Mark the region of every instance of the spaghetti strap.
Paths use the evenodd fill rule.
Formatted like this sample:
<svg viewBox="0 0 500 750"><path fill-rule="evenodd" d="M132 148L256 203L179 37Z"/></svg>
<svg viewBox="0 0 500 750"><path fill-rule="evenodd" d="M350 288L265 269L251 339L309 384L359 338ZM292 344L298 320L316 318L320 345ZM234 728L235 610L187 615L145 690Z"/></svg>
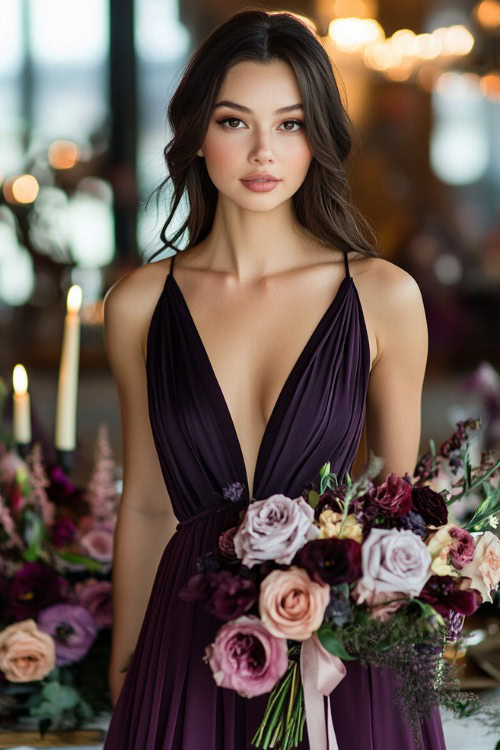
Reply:
<svg viewBox="0 0 500 750"><path fill-rule="evenodd" d="M350 276L348 260L348 252L346 251L344 251L345 268L346 276L348 277Z"/></svg>
<svg viewBox="0 0 500 750"><path fill-rule="evenodd" d="M169 274L167 275L173 276L173 270L174 260L176 253L174 253L171 257L171 259L169 267Z"/></svg>

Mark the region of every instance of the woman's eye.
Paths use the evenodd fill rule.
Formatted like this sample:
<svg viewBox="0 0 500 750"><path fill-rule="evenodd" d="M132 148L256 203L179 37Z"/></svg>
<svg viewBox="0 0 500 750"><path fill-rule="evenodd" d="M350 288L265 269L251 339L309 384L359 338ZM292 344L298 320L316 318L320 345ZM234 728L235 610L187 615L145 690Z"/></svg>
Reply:
<svg viewBox="0 0 500 750"><path fill-rule="evenodd" d="M284 128L288 132L297 132L297 130L302 128L304 124L301 120L286 120L281 124L284 125L291 123L299 126L299 128L293 130L289 128ZM240 118L234 117L227 117L216 122L222 126L222 127L226 127L226 123L233 121L240 122L244 122ZM241 129L239 128L228 125L226 129Z"/></svg>

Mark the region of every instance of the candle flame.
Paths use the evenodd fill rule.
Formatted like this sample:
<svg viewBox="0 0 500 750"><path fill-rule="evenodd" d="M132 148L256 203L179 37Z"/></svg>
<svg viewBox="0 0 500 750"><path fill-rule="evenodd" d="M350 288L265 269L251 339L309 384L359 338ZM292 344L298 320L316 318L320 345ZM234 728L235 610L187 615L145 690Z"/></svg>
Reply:
<svg viewBox="0 0 500 750"><path fill-rule="evenodd" d="M17 395L23 394L27 392L28 384L28 380L27 373L25 368L22 364L18 364L14 367L13 374L13 384L14 390Z"/></svg>
<svg viewBox="0 0 500 750"><path fill-rule="evenodd" d="M80 309L82 301L82 288L78 285L72 285L69 290L67 296L67 311L70 312L77 313Z"/></svg>

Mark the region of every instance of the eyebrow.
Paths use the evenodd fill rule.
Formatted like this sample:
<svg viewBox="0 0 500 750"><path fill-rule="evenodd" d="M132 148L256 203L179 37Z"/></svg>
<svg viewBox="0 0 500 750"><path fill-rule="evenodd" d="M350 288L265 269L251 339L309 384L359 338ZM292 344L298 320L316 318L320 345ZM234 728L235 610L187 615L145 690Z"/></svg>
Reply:
<svg viewBox="0 0 500 750"><path fill-rule="evenodd" d="M253 114L253 111L249 108L243 105L227 100L222 100L216 104L214 108L215 110L223 107L227 107L235 109L249 114ZM301 102L296 104L290 105L278 109L273 113L276 114L293 111L299 109L303 110L303 106Z"/></svg>

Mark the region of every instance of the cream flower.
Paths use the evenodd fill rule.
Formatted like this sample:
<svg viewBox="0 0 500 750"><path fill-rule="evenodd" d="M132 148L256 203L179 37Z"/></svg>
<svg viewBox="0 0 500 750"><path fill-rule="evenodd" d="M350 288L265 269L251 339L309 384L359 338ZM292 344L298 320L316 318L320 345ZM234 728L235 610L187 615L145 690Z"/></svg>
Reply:
<svg viewBox="0 0 500 750"><path fill-rule="evenodd" d="M456 525L449 523L439 527L431 525L430 529L436 530L427 540L426 545L432 557L431 570L433 574L441 576L452 576L456 577L460 575L456 569L448 561L450 551L455 542L454 538L449 533L450 529Z"/></svg>
<svg viewBox="0 0 500 750"><path fill-rule="evenodd" d="M486 531L482 535L476 545L474 558L472 562L465 566L461 571L461 575L471 579L471 588L475 589L481 593L483 600L492 603L491 591L497 589L500 581L500 540L491 531Z"/></svg>
<svg viewBox="0 0 500 750"><path fill-rule="evenodd" d="M55 655L55 642L51 636L39 630L36 623L32 618L10 625L0 632L0 670L5 673L6 679L11 682L28 682L41 680L56 666Z"/></svg>
<svg viewBox="0 0 500 750"><path fill-rule="evenodd" d="M363 537L363 533L362 526L354 515L347 515L341 535L339 537L342 518L342 514L334 512L330 509L326 509L321 514L319 519L320 525L320 533L319 538L323 539L336 537L341 538L349 538L359 543L362 543Z"/></svg>

